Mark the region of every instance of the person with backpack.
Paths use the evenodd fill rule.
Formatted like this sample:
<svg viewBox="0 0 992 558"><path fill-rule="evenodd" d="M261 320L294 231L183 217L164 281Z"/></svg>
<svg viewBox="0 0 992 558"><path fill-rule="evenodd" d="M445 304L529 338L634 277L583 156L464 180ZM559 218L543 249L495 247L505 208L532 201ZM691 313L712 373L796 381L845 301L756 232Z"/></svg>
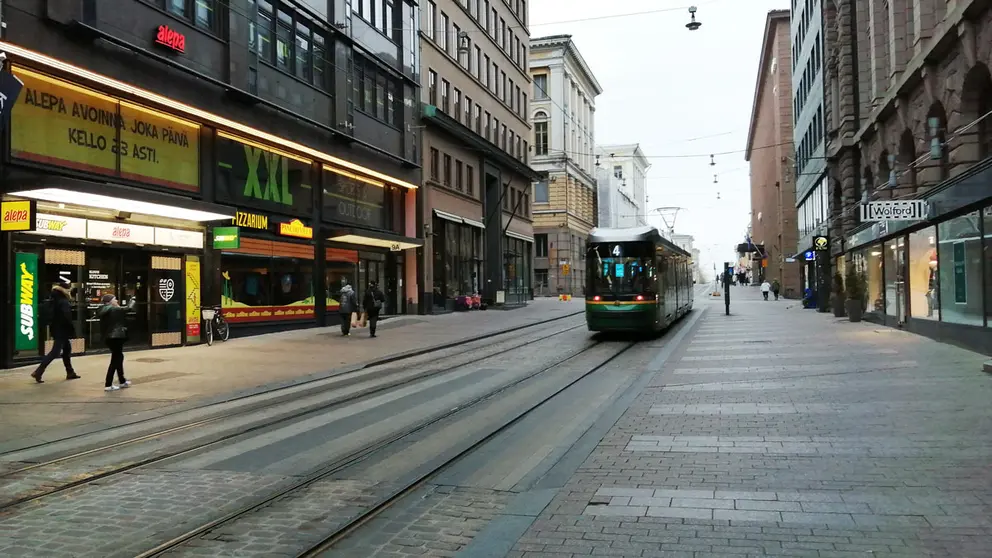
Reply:
<svg viewBox="0 0 992 558"><path fill-rule="evenodd" d="M351 317L352 312L358 312L358 305L357 296L354 290L346 280L342 280L343 284L339 297L339 313L341 317L341 324L342 336L346 336L350 335L350 330L352 322Z"/></svg>
<svg viewBox="0 0 992 558"><path fill-rule="evenodd" d="M75 337L75 329L72 318L72 309L70 301L72 298L70 281L64 277L60 277L57 282L53 285L50 298L44 302L42 310L43 323L48 325L53 343L52 349L44 357L36 370L30 376L38 383L43 383L42 376L52 361L61 355L67 373L66 380L72 380L81 378L74 371L71 360L71 339Z"/></svg>
<svg viewBox="0 0 992 558"><path fill-rule="evenodd" d="M363 298L363 306L368 318L370 330L370 337L376 337L376 327L379 315L384 303L385 299L384 293L377 287L377 281L371 280Z"/></svg>
<svg viewBox="0 0 992 558"><path fill-rule="evenodd" d="M105 391L113 391L131 386L131 382L125 378L123 368L124 357L123 347L128 337L125 308L121 307L117 298L112 294L107 294L102 297L102 305L97 312L100 323L102 336L107 346L111 351L111 357L105 381ZM130 310L134 308L136 300L132 297L126 309ZM116 371L119 386L113 386L113 378Z"/></svg>

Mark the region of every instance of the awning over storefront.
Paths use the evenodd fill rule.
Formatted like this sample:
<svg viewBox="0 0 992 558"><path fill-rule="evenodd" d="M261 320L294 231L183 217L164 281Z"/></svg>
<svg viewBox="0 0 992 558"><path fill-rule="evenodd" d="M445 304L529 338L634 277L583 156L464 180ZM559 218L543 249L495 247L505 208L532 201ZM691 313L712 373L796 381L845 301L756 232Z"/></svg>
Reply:
<svg viewBox="0 0 992 558"><path fill-rule="evenodd" d="M485 226L482 222L445 212L440 210L434 209L434 212L436 216L442 219L461 224L465 224L473 227L485 229Z"/></svg>
<svg viewBox="0 0 992 558"><path fill-rule="evenodd" d="M393 251L399 251L424 246L424 240L381 232L358 229L336 229L331 231L327 239L332 242L336 242L384 248L388 248Z"/></svg>
<svg viewBox="0 0 992 558"><path fill-rule="evenodd" d="M507 230L506 232L506 236L524 241L533 243L534 241L533 237L530 237L522 234Z"/></svg>
<svg viewBox="0 0 992 558"><path fill-rule="evenodd" d="M97 208L126 213L131 213L200 222L232 219L236 212L235 208L190 199L174 195L120 185L49 176L36 181L18 181L10 186L9 196Z"/></svg>

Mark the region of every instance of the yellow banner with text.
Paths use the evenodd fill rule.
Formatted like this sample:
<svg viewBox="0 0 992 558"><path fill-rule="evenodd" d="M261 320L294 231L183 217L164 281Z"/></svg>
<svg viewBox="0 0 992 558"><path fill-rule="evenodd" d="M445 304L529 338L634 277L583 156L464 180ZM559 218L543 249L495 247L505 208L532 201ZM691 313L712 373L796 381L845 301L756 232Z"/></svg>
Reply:
<svg viewBox="0 0 992 558"><path fill-rule="evenodd" d="M22 97L11 113L11 155L16 158L60 166L195 192L199 190L199 125L164 113L146 108L96 92L62 80L16 66L12 71L24 84Z"/></svg>

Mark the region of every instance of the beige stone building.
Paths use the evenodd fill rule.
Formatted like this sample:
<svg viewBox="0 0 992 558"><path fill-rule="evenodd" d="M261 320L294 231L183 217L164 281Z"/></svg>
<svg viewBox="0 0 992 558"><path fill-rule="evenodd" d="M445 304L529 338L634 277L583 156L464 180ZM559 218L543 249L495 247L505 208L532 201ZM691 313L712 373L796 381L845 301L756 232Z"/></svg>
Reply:
<svg viewBox="0 0 992 558"><path fill-rule="evenodd" d="M533 128L534 153L531 162L532 167L546 176L534 184L533 213L535 240L534 285L535 295L583 294L585 287L585 241L589 233L597 224L597 196L595 172L595 98L602 92L602 88L579 52L570 35L557 35L531 39L530 75L533 81L533 100L529 114Z"/></svg>
<svg viewBox="0 0 992 558"><path fill-rule="evenodd" d="M790 14L788 10L775 10L768 13L763 37L745 157L750 167L751 215L751 243L763 251L752 259L752 280L757 284L766 278L770 283L778 279L785 297L798 297L801 292L799 265L785 260L794 254L798 236L796 218L795 189L793 131L792 73Z"/></svg>
<svg viewBox="0 0 992 558"><path fill-rule="evenodd" d="M992 282L992 88L992 14L989 0L822 0L825 35L826 131L830 182L831 247L835 268L843 271L851 265L864 274L867 284L866 319L986 349L991 346ZM926 212L921 219L895 221L861 214L864 202L919 201Z"/></svg>
<svg viewBox="0 0 992 558"><path fill-rule="evenodd" d="M532 133L528 121L530 82L528 74L528 3L524 0L428 0L421 4L421 49L423 185L420 210L426 241L422 254L425 291L423 298L427 312L452 310L476 292L491 303L522 304L531 298L533 235L531 208L531 182L541 177L528 166Z"/></svg>

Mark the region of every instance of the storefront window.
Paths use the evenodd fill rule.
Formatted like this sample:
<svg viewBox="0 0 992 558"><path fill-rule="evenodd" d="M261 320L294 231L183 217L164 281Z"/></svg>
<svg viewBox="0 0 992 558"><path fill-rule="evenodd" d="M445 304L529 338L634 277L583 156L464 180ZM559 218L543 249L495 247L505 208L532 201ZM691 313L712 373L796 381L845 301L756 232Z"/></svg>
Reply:
<svg viewBox="0 0 992 558"><path fill-rule="evenodd" d="M433 219L432 230L435 235L432 240L433 252L433 301L434 305L441 308L445 308L444 283L445 279L444 266L444 251L445 221L435 216Z"/></svg>
<svg viewBox="0 0 992 558"><path fill-rule="evenodd" d="M152 332L159 333L181 333L185 326L184 312L185 308L184 283L183 272L179 269L153 269L150 274L151 302L149 306L149 325ZM126 292L120 302L122 306L126 306L130 297L130 293ZM129 285L124 284L125 291L129 289Z"/></svg>
<svg viewBox="0 0 992 558"><path fill-rule="evenodd" d="M900 237L885 243L885 263L884 267L885 289L885 311L886 315L894 317L900 322L905 321L905 279L904 275L905 257L905 237Z"/></svg>
<svg viewBox="0 0 992 558"><path fill-rule="evenodd" d="M340 292L345 283L350 284L354 287L357 280L357 268L356 264L348 262L326 261L325 276L327 291L326 307L328 311L336 311L340 301Z"/></svg>
<svg viewBox="0 0 992 558"><path fill-rule="evenodd" d="M225 311L225 317L234 322L244 321L248 322L308 318L313 317L314 302L312 276L312 261L297 258L244 254L225 254L222 258L222 305Z"/></svg>
<svg viewBox="0 0 992 558"><path fill-rule="evenodd" d="M866 250L865 267L865 273L867 296L867 304L866 313L869 314L875 313L880 318L884 310L883 257L883 245L874 245Z"/></svg>
<svg viewBox="0 0 992 558"><path fill-rule="evenodd" d="M937 287L938 279L938 267L936 233L934 226L909 234L909 256L908 269L910 310L913 318L933 320L939 320L940 312Z"/></svg>
<svg viewBox="0 0 992 558"><path fill-rule="evenodd" d="M445 225L445 278L446 294L448 298L452 298L460 294L458 276L458 248L459 226L455 223L446 220Z"/></svg>
<svg viewBox="0 0 992 558"><path fill-rule="evenodd" d="M940 297L942 320L951 323L976 325L980 326L984 325L984 317L982 275L983 260L980 223L980 214L976 212L938 224L938 248L940 283Z"/></svg>
<svg viewBox="0 0 992 558"><path fill-rule="evenodd" d="M992 328L992 207L984 209L984 242L985 264L985 292L986 318L986 325Z"/></svg>

